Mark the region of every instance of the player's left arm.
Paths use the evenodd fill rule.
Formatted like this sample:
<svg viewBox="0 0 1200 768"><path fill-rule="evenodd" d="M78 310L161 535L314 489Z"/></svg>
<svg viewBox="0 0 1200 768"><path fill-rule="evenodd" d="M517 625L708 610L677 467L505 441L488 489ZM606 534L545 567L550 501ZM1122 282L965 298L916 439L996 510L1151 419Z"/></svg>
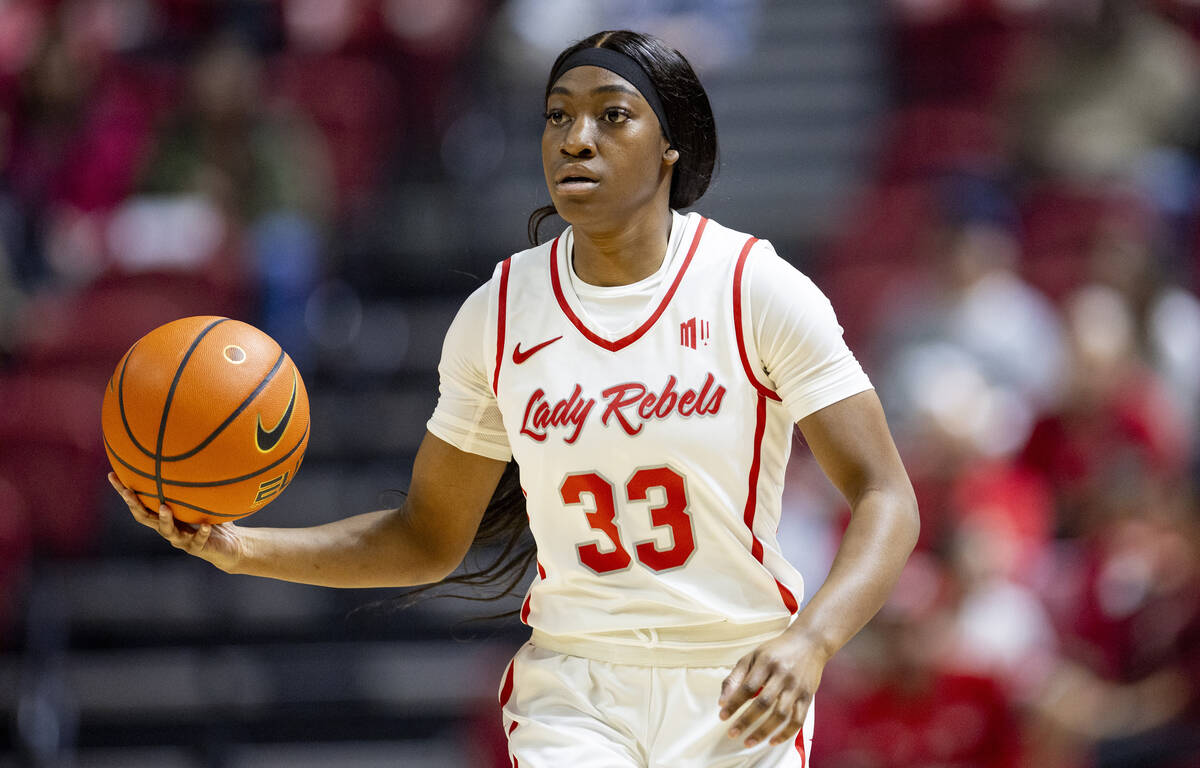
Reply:
<svg viewBox="0 0 1200 768"><path fill-rule="evenodd" d="M799 420L799 427L822 469L851 505L851 518L827 579L786 631L741 659L724 683L720 700L722 719L728 719L748 701L753 702L730 724L730 737L743 737L749 746L769 737L774 745L793 738L802 725L828 660L875 615L885 602L918 538L919 516L912 487L892 439L878 398L872 389L834 403Z"/></svg>

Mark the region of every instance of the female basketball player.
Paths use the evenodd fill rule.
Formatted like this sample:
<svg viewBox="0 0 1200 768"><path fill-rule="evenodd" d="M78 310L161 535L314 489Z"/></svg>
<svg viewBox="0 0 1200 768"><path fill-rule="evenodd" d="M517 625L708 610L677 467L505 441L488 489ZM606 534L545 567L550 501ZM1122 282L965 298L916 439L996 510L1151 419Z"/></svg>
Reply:
<svg viewBox="0 0 1200 768"><path fill-rule="evenodd" d="M401 508L362 514L310 529L176 525L168 507L151 514L112 477L137 519L176 546L227 571L343 588L413 585L442 581L459 565L472 542L514 525L533 529L538 571L520 612L533 634L504 674L501 696L512 758L523 768L662 766L804 766L814 696L826 662L881 607L915 542L919 525L914 496L871 385L846 346L829 303L810 281L777 256L769 245L696 214L678 214L706 191L717 155L715 129L707 96L684 57L653 38L625 31L600 33L565 50L555 63L546 90L542 159L553 208L571 226L555 239L512 256L466 301L447 334L440 369L442 394L414 463L410 492ZM793 423L853 512L829 577L801 611L800 575L781 557L775 538ZM511 457L519 468L520 493L497 490ZM548 210L531 218L531 239Z"/></svg>

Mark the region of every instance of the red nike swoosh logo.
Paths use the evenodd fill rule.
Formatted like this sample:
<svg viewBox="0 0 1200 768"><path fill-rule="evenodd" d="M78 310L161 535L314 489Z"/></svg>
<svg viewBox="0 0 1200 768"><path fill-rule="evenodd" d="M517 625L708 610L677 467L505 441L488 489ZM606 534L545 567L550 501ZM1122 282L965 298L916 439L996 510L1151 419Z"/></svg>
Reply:
<svg viewBox="0 0 1200 768"><path fill-rule="evenodd" d="M524 351L521 350L519 342L513 349L512 359L515 364L521 364L527 360L537 352L549 345L563 338L561 335L536 345Z"/></svg>

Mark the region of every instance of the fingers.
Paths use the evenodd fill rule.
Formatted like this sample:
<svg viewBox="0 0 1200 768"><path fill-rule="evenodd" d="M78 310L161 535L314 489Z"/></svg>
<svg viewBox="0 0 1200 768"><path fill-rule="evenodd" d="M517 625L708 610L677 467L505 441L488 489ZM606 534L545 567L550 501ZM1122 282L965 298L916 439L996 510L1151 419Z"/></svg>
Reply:
<svg viewBox="0 0 1200 768"><path fill-rule="evenodd" d="M811 695L790 672L788 666L764 655L751 654L740 661L723 684L720 701L722 721L728 719L741 709L741 714L735 719L728 732L731 738L744 737L745 747L752 747L769 738L774 746L793 738L803 725Z"/></svg>
<svg viewBox="0 0 1200 768"><path fill-rule="evenodd" d="M758 689L751 687L747 688L743 684L753 662L754 655L751 654L740 659L722 685L719 704L722 708L719 715L722 720L726 720L746 702Z"/></svg>
<svg viewBox="0 0 1200 768"><path fill-rule="evenodd" d="M771 677L743 714L735 723L731 731L736 730L740 733L746 733L745 745L749 747L755 745L770 735L782 724L790 719L790 714L785 707L782 694L784 687L784 681L779 675ZM756 721L758 727L753 727Z"/></svg>
<svg viewBox="0 0 1200 768"><path fill-rule="evenodd" d="M771 739L770 744L776 746L785 742L793 741L804 726L811 701L811 696L797 696L788 709L790 717Z"/></svg>
<svg viewBox="0 0 1200 768"><path fill-rule="evenodd" d="M174 517L172 511L168 505L164 504L159 506L156 527L161 536L165 539L174 547L185 551L191 554L198 554L207 542L211 534L212 525L206 524L195 526L179 522Z"/></svg>
<svg viewBox="0 0 1200 768"><path fill-rule="evenodd" d="M746 733L752 725L773 711L782 682L778 676L772 676L772 665L762 659L757 659L734 692L734 696L723 712L735 704L739 706L748 702L729 730L730 738L737 738ZM746 746L753 746L752 735L746 737ZM733 707L733 712L737 712L737 707Z"/></svg>
<svg viewBox="0 0 1200 768"><path fill-rule="evenodd" d="M123 485L115 473L109 472L108 477L109 482L120 495L129 508L132 515L136 521L143 525L157 529L159 525L159 515L151 512L143 505L134 491Z"/></svg>
<svg viewBox="0 0 1200 768"><path fill-rule="evenodd" d="M199 552L207 542L211 533L211 525L203 525L197 528L177 523L170 508L164 504L159 506L156 512L151 512L140 500L137 493L124 485L115 474L110 472L108 478L111 485L118 491L129 508L132 515L139 523L154 529L174 547L193 553Z"/></svg>
<svg viewBox="0 0 1200 768"><path fill-rule="evenodd" d="M167 505L161 504L158 509L157 520L157 529L160 535L171 541L172 544L177 545L174 537L178 532L174 519Z"/></svg>
<svg viewBox="0 0 1200 768"><path fill-rule="evenodd" d="M208 541L212 531L213 526L208 523L203 523L197 529L191 540L191 551L194 553L203 550Z"/></svg>
<svg viewBox="0 0 1200 768"><path fill-rule="evenodd" d="M770 736L770 744L774 746L793 740L804 724L812 697L796 684L783 689L771 716L760 725L748 740L756 743Z"/></svg>

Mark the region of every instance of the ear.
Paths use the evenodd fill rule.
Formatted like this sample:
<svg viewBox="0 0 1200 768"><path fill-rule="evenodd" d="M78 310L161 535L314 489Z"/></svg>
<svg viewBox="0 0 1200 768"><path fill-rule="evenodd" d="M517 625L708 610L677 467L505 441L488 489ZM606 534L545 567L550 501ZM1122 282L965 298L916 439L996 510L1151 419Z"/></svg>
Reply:
<svg viewBox="0 0 1200 768"><path fill-rule="evenodd" d="M673 148L668 148L664 153L664 162L668 165L673 165L679 160L679 152Z"/></svg>

